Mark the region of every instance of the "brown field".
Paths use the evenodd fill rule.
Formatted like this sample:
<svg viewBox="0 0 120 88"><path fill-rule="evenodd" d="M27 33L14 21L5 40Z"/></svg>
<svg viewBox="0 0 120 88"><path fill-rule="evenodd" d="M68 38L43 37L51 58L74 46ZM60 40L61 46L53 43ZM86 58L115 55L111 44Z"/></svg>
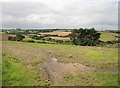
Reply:
<svg viewBox="0 0 120 88"><path fill-rule="evenodd" d="M8 39L8 35L5 33L1 33L0 36L0 40L7 40Z"/></svg>
<svg viewBox="0 0 120 88"><path fill-rule="evenodd" d="M45 37L47 38L51 38L57 40L70 40L70 38L66 37L65 38L59 37Z"/></svg>
<svg viewBox="0 0 120 88"><path fill-rule="evenodd" d="M43 34L48 34L61 36L66 36L70 34L72 32L66 32L58 31L54 31L52 32L40 33Z"/></svg>
<svg viewBox="0 0 120 88"><path fill-rule="evenodd" d="M0 40L8 40L8 37L11 36L15 37L16 35L11 34L1 33L0 36Z"/></svg>

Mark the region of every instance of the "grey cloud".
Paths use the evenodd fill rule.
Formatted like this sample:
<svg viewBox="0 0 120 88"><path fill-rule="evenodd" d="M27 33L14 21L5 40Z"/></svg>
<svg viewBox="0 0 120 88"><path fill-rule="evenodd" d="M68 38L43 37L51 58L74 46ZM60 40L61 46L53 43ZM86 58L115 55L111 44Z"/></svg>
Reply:
<svg viewBox="0 0 120 88"><path fill-rule="evenodd" d="M64 5L64 6L62 5L63 1L57 8L57 5L48 5L49 3L48 4L41 2L6 2L2 3L3 10L2 12L3 16L2 20L3 26L3 28L19 28L17 27L24 28L63 28L67 28L74 27L72 28L87 27L95 27L99 29L108 29L106 28L112 29L116 29L117 27L118 12L117 7L118 9L117 3L109 2L99 2L101 3L95 2L79 2L79 0L75 1L77 2L69 2L68 4L68 0Z"/></svg>
<svg viewBox="0 0 120 88"><path fill-rule="evenodd" d="M3 10L2 8L3 12L2 10L3 15L6 14L12 15L15 16L23 16L34 13L37 14L45 14L53 12L56 12L50 8L46 5L42 3L30 2L14 2L12 3L8 2L4 2L2 5Z"/></svg>

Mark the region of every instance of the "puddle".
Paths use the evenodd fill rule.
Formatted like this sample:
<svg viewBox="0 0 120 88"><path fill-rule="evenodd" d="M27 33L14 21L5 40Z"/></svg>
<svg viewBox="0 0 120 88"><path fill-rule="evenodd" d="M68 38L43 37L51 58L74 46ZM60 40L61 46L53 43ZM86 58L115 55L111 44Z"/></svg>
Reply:
<svg viewBox="0 0 120 88"><path fill-rule="evenodd" d="M55 82L53 83L59 83L62 79L63 81L64 74L78 72L85 73L83 72L88 72L92 70L93 70L93 68L85 66L85 65L77 63L63 63L57 62L59 61L55 58L52 58L52 59L43 63L43 67L44 67L51 81Z"/></svg>
<svg viewBox="0 0 120 88"><path fill-rule="evenodd" d="M59 85L61 81L62 82L64 79L63 78L65 75L66 74L74 73L79 72L82 74L86 73L87 72L95 71L100 72L116 72L117 71L118 73L118 67L117 66L115 67L109 68L99 69L95 70L97 69L89 66L88 66L78 63L62 63L58 62L58 59L54 58L50 59L52 60L47 61L42 64L42 68L43 66L44 68L45 69L47 74L49 78L49 80L51 80L54 84ZM73 83L72 85L74 85Z"/></svg>

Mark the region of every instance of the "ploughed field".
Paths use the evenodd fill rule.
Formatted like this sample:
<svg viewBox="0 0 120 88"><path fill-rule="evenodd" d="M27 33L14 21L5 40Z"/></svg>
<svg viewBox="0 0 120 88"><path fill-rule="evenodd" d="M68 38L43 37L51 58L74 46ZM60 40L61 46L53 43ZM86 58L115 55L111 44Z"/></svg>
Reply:
<svg viewBox="0 0 120 88"><path fill-rule="evenodd" d="M49 86L47 85L54 86L72 86L76 85L85 86L117 86L118 84L118 49L116 48L96 47L80 46L70 45L52 44L48 44L28 43L23 42L7 41L3 41L2 44L2 54L3 58L2 59L3 85L30 86L35 86L33 85L40 86Z"/></svg>

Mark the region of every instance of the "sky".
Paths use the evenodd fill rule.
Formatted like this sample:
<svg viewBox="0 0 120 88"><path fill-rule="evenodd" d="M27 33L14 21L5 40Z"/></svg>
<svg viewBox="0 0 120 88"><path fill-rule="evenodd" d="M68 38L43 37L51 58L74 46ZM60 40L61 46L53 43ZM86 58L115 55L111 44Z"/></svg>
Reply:
<svg viewBox="0 0 120 88"><path fill-rule="evenodd" d="M28 28L51 28L82 28L80 27L87 28L106 29L118 29L118 2L119 0L77 0L2 0L2 5L0 8L1 9L0 20L1 28L23 28L21 29Z"/></svg>

